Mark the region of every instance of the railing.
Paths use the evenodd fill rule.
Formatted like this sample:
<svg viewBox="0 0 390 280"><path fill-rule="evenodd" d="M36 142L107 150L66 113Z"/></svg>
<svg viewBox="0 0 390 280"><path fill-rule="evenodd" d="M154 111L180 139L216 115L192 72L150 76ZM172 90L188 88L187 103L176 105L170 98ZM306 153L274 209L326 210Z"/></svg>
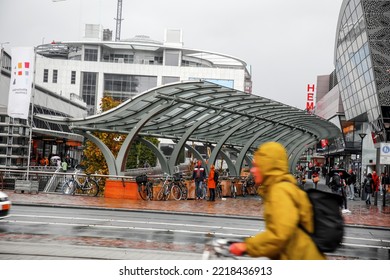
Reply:
<svg viewBox="0 0 390 280"><path fill-rule="evenodd" d="M50 178L46 184L45 188L44 188L43 192L55 192L59 184L64 183L62 182L65 181L60 179L64 177L62 177L58 176L58 172L59 174L62 170L61 168L57 168L53 175Z"/></svg>
<svg viewBox="0 0 390 280"><path fill-rule="evenodd" d="M77 179L83 180L88 175L81 172L82 171L77 169L64 172L63 173L61 168L44 171L44 168L38 170L35 168L30 168L29 173L29 177L30 181L38 182L39 186L39 192L60 192L63 184L65 180L73 175ZM27 172L26 170L18 170L0 169L0 179L1 189L5 188L14 190L16 180L25 180ZM230 185L233 181L238 188L238 195L241 195L241 183L247 178L243 176L227 176L219 175L219 181L224 182L223 187L228 190L230 190ZM101 189L103 186L102 179L108 179L119 180L123 182L123 184L130 181L135 181L135 176L119 176L96 174L90 174L98 183ZM156 174L154 175L147 173L148 178L152 181L154 186L161 186L165 179L164 174ZM186 174L182 173L182 177L187 183L189 189L193 181L192 172ZM229 196L230 191L227 191L225 195Z"/></svg>
<svg viewBox="0 0 390 280"><path fill-rule="evenodd" d="M77 177L86 177L87 175L79 171L81 170L70 170L67 172L63 172L61 168L52 168L47 168L47 172L44 168L30 168L29 173L29 181L38 181L39 185L39 191L46 192L56 192L59 186L61 187L66 178L76 174L77 171ZM16 179L17 180L26 180L27 176L27 170L20 170L0 169L0 179L1 189L14 189ZM130 180L134 179L134 177L120 176L114 176L98 174L93 174L94 177L98 178L97 181L100 181L101 177L112 178L120 178Z"/></svg>

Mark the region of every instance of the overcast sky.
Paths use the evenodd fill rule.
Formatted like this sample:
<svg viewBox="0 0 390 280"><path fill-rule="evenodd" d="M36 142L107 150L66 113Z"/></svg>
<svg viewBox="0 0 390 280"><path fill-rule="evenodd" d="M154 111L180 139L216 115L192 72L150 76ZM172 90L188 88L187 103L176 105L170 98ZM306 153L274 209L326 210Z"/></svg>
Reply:
<svg viewBox="0 0 390 280"><path fill-rule="evenodd" d="M252 72L253 94L269 98L301 109L305 108L307 83L316 83L317 76L330 74L334 69L333 65L335 32L342 0L176 0L123 0L121 39L131 38L137 35L146 35L163 42L165 29L182 29L183 35L184 47L221 53L237 57L245 61ZM54 41L73 41L83 39L85 23L101 24L105 28L111 29L115 38L117 6L117 0L0 0L0 43L10 42L2 46L9 52L12 47L25 46L33 46Z"/></svg>

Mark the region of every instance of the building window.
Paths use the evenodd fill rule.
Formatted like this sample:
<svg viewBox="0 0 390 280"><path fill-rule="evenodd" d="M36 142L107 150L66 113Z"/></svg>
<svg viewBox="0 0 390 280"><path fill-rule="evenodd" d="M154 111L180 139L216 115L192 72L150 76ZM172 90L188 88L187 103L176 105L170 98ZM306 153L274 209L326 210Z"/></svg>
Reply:
<svg viewBox="0 0 390 280"><path fill-rule="evenodd" d="M89 72L83 72L82 75L82 93L83 101L86 102L88 111L88 115L93 115L95 112L96 97L97 79L97 73Z"/></svg>
<svg viewBox="0 0 390 280"><path fill-rule="evenodd" d="M180 56L180 52L178 51L166 51L165 54L165 65L170 66L179 66Z"/></svg>
<svg viewBox="0 0 390 280"><path fill-rule="evenodd" d="M58 71L59 70L54 69L53 72L52 82L55 83L57 83Z"/></svg>
<svg viewBox="0 0 390 280"><path fill-rule="evenodd" d="M116 100L124 101L140 93L149 89L157 86L157 76L142 76L128 75L108 74L104 74L104 91L106 95L110 96Z"/></svg>
<svg viewBox="0 0 390 280"><path fill-rule="evenodd" d="M48 76L49 70L48 69L44 69L43 78L43 82L46 83L48 82Z"/></svg>
<svg viewBox="0 0 390 280"><path fill-rule="evenodd" d="M84 61L97 61L98 55L98 50L96 49L85 49L84 56Z"/></svg>
<svg viewBox="0 0 390 280"><path fill-rule="evenodd" d="M71 71L71 84L75 84L76 82L76 71Z"/></svg>
<svg viewBox="0 0 390 280"><path fill-rule="evenodd" d="M179 77L163 76L162 79L162 85L168 84L170 83L179 82L180 80L180 78Z"/></svg>

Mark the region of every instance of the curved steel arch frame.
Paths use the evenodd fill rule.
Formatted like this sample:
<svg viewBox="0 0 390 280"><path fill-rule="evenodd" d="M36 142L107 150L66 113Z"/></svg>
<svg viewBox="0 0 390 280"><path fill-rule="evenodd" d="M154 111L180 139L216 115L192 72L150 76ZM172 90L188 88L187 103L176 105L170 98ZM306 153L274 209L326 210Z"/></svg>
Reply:
<svg viewBox="0 0 390 280"><path fill-rule="evenodd" d="M105 157L111 174L119 175L124 167L127 153L132 142L138 136L148 136L171 139L178 143L173 156L170 160L162 160L161 152L156 148L151 148L158 157L160 157L166 171L172 172L180 150L185 146L185 141L196 141L215 145L210 160L209 164L214 163L223 145L232 146L240 150L239 157L234 168L228 166L232 171L238 174L247 153L255 148L255 144L260 141L277 140L288 146L289 157L295 163L299 157L298 153L304 150L304 145L325 138L332 139L340 136L340 129L333 124L317 116L308 114L304 111L260 96L248 94L239 91L203 81L185 81L157 87L140 94L115 108L97 115L80 118L59 117L36 115L37 118L49 122L67 125L72 129L78 131L99 146ZM107 147L90 133L85 131L101 131L128 134L116 160ZM193 121L191 111L198 110L198 123L202 122L199 117L205 116L209 121L210 126L200 126ZM302 132L302 137L291 135L291 138L284 136L293 130ZM209 112L214 112L214 117L221 113L222 118L218 118L213 122ZM256 129L251 123L260 125ZM272 131L276 124L277 129ZM199 132L195 129L200 127Z"/></svg>
<svg viewBox="0 0 390 280"><path fill-rule="evenodd" d="M271 124L268 124L257 132L256 133L245 145L242 149L236 161L236 165L235 168L236 172L241 169L244 159L247 153L255 141L264 133L268 131L274 127L276 125L269 123Z"/></svg>
<svg viewBox="0 0 390 280"><path fill-rule="evenodd" d="M180 151L181 151L188 139L197 128L209 120L214 118L220 113L218 112L211 113L210 111L210 115L207 116L199 119L191 126L176 144L171 156L168 164L170 170L173 170L179 156Z"/></svg>
<svg viewBox="0 0 390 280"><path fill-rule="evenodd" d="M155 154L159 161L163 172L169 174L171 174L171 170L167 162L167 160L165 156L162 152L162 151L157 148L153 143L141 137L139 137L136 139L143 143Z"/></svg>
<svg viewBox="0 0 390 280"><path fill-rule="evenodd" d="M79 131L79 133L92 142L101 150L106 161L110 176L111 175L118 175L118 169L115 160L115 158L110 149L98 138L91 134L91 132L81 131Z"/></svg>
<svg viewBox="0 0 390 280"><path fill-rule="evenodd" d="M155 115L163 111L171 105L172 104L159 104L162 106L158 106L151 110L146 114L142 117L142 118L135 126L126 137L118 153L116 160L117 171L121 172L122 173L124 171L126 163L128 153L130 149L130 146L133 141L137 136L139 132L145 124L146 123Z"/></svg>
<svg viewBox="0 0 390 280"><path fill-rule="evenodd" d="M214 164L218 154L228 138L238 130L243 127L246 126L252 122L252 119L248 119L250 120L240 121L242 122L236 125L227 132L224 137L222 137L214 148L209 159L208 168L210 168L211 164ZM231 171L237 174L231 174L234 176L238 176L236 175L240 173L234 168Z"/></svg>
<svg viewBox="0 0 390 280"><path fill-rule="evenodd" d="M296 142L296 143L290 150L289 156L291 157L289 161L290 163L290 171L293 172L294 172L296 164L297 164L302 153L306 148L306 145L311 145L317 143L317 139L313 139L313 138L306 134L307 135L304 135L300 141Z"/></svg>

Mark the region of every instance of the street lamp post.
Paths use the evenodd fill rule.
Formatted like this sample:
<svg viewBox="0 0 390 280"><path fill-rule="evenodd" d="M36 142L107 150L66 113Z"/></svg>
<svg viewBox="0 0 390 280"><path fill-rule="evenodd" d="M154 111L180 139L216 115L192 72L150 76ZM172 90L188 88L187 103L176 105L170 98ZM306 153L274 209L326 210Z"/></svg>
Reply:
<svg viewBox="0 0 390 280"><path fill-rule="evenodd" d="M4 49L3 45L8 44L10 43L8 42L0 42L0 91L1 89L1 77L2 73L1 75L3 60Z"/></svg>
<svg viewBox="0 0 390 280"><path fill-rule="evenodd" d="M359 135L361 139L361 146L360 161L359 178L360 192L361 200L364 200L364 189L362 187L362 161L363 145L363 141L364 137L368 134L364 133L359 133Z"/></svg>

